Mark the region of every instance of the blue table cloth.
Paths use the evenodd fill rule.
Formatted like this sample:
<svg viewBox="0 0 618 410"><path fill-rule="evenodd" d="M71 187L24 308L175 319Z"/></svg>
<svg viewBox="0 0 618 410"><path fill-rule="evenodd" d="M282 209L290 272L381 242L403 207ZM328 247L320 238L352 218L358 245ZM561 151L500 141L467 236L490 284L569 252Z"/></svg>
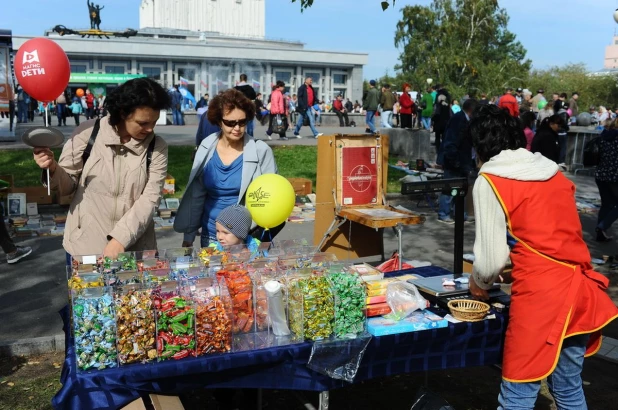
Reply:
<svg viewBox="0 0 618 410"><path fill-rule="evenodd" d="M289 389L311 391L325 391L343 387L349 384L320 374L306 368L312 345L307 343L256 350L157 363L129 365L120 368L84 373L77 373L73 340L67 331L68 309L64 312L66 343L66 356L61 377L63 386L51 402L55 409L76 409L107 410L118 409L139 397L140 393L180 394L199 388L250 388ZM499 313L496 319L470 323L451 324L446 328L378 337L373 338L366 351L354 383L374 378L410 372L489 365L501 362L504 334L508 319ZM449 272L440 268L428 267L388 274L391 276L404 273L412 273L422 276L442 275Z"/></svg>

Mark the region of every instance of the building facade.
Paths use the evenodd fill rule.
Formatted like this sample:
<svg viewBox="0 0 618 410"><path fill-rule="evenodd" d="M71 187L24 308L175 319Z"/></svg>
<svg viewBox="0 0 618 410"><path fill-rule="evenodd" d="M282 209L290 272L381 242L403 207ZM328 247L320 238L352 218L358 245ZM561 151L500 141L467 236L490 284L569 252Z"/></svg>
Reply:
<svg viewBox="0 0 618 410"><path fill-rule="evenodd" d="M67 54L70 61L72 73L111 74L143 74L159 82L166 87L182 83L197 98L206 93L212 95L235 85L241 73L247 74L249 83L259 92L269 96L272 86L278 79L286 83L286 90L293 94L304 81L304 77L312 77L318 97L325 100L332 100L338 93L353 100L362 100L363 67L369 58L367 54L306 50L302 43L230 36L223 36L218 34L168 29L143 29L136 37L103 39L74 36L60 36L50 30L44 35L58 43ZM15 50L32 37L26 36L12 36ZM71 83L73 89L84 87L89 84ZM108 84L107 88L113 88L118 84Z"/></svg>
<svg viewBox="0 0 618 410"><path fill-rule="evenodd" d="M265 38L265 0L142 0L140 11L140 29L153 28L176 29L205 32L216 32L226 36L252 37Z"/></svg>
<svg viewBox="0 0 618 410"><path fill-rule="evenodd" d="M608 45L605 50L604 67L606 69L618 69L618 36L614 36L612 40L612 44Z"/></svg>
<svg viewBox="0 0 618 410"><path fill-rule="evenodd" d="M242 73L247 74L249 83L259 92L269 96L272 84L279 80L286 84L286 90L293 94L304 81L304 77L311 77L319 99L330 100L340 94L353 100L362 100L363 67L368 61L368 54L327 51L307 50L302 42L265 39L265 0L143 0L140 9L140 30L135 37L85 38L78 36L61 36L49 29L44 35L58 43L68 55L73 74L114 74L120 76L130 74L143 74L168 87L181 83L197 98L206 93L212 95L235 85ZM32 37L14 35L13 42L15 50ZM75 80L69 85L74 89L89 86ZM113 88L118 84L106 84L106 88Z"/></svg>

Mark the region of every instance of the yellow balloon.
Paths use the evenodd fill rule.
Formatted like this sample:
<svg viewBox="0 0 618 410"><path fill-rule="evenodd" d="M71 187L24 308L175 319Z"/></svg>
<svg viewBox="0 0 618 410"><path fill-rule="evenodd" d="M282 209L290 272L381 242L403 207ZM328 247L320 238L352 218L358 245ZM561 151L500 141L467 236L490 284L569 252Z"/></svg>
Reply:
<svg viewBox="0 0 618 410"><path fill-rule="evenodd" d="M253 220L260 226L268 229L273 228L285 222L292 212L295 204L295 193L292 185L287 179L277 174L264 174L252 181L247 190L245 205L250 212Z"/></svg>

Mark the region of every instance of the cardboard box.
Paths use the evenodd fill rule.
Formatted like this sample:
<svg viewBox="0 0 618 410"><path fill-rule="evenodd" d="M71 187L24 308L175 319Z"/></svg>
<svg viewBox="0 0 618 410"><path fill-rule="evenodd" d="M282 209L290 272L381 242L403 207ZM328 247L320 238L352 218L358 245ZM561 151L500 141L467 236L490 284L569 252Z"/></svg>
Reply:
<svg viewBox="0 0 618 410"><path fill-rule="evenodd" d="M139 398L125 406L120 410L146 410L149 408L153 408L156 410L185 410L178 396L165 396L153 394L149 394L149 398L152 406L146 407L144 400L148 401L148 398L143 399Z"/></svg>
<svg viewBox="0 0 618 410"><path fill-rule="evenodd" d="M175 192L175 178L169 174L168 173L164 181L164 184L162 192L165 195L173 195Z"/></svg>
<svg viewBox="0 0 618 410"><path fill-rule="evenodd" d="M296 194L299 195L307 195L312 193L312 181L308 179L304 178L288 178L288 180L292 185Z"/></svg>
<svg viewBox="0 0 618 410"><path fill-rule="evenodd" d="M35 202L39 205L46 204L53 204L53 199L51 195L48 195L47 188L42 186L38 187L15 187L11 188L10 193L25 193L27 202Z"/></svg>

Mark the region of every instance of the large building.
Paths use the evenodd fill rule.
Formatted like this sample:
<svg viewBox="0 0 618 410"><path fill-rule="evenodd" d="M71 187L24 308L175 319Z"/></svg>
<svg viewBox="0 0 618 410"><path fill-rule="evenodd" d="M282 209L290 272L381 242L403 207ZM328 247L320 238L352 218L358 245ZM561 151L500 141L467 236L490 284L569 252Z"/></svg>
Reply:
<svg viewBox="0 0 618 410"><path fill-rule="evenodd" d="M179 8L178 0L142 0L140 11L140 29L149 28L167 28L206 32L217 32L223 35L264 38L265 34L265 0L184 0Z"/></svg>
<svg viewBox="0 0 618 410"><path fill-rule="evenodd" d="M618 36L614 36L612 40L612 44L606 46L604 64L605 69L618 69Z"/></svg>
<svg viewBox="0 0 618 410"><path fill-rule="evenodd" d="M88 74L113 74L121 76L110 78L107 88L116 87L117 81L113 78L121 78L123 74L143 74L158 81L166 87L182 82L196 97L205 93L214 94L235 85L241 73L247 74L249 82L260 92L270 95L271 85L278 80L284 81L289 92L295 93L306 77L311 76L319 98L331 99L340 93L356 101L362 98L363 68L368 58L368 54L310 50L305 49L304 44L296 41L270 40L264 37L265 18L264 9L265 0L143 0L140 12L140 29L137 36L128 38L82 38L78 36L60 36L50 29L44 34L58 43L68 55L72 73L83 75L74 77L70 86L75 88L88 86ZM15 50L32 37L26 36L13 36L13 44ZM96 81L102 83L101 76Z"/></svg>

